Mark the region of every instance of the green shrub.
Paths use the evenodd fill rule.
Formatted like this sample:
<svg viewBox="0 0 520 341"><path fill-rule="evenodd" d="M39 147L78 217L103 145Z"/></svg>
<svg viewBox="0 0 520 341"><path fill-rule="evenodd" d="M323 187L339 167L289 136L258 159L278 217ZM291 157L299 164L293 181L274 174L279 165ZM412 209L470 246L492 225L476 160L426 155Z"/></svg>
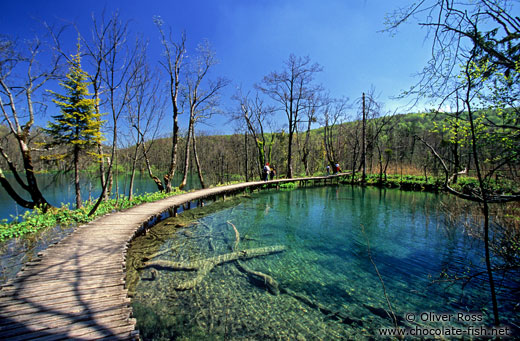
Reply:
<svg viewBox="0 0 520 341"><path fill-rule="evenodd" d="M291 190L297 188L297 184L294 182L286 182L288 183L284 183L280 184L280 188L286 190Z"/></svg>

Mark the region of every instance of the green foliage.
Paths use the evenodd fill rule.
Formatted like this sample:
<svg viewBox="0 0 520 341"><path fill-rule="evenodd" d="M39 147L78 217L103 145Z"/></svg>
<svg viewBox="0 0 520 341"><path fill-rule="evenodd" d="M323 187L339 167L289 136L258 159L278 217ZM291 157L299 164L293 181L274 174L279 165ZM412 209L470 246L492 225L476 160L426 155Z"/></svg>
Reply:
<svg viewBox="0 0 520 341"><path fill-rule="evenodd" d="M131 202L127 197L123 196L102 202L94 216L89 217L88 213L94 204L85 201L83 208L72 210L70 209L68 204L56 209L51 210L45 213L38 209L26 212L22 215L16 217L10 222L4 219L0 223L0 241L16 237L20 237L26 234L35 232L39 230L59 225L64 226L77 225L86 223L98 217L108 213L129 208L143 203L156 201L164 198L183 193L184 192L176 189L170 193L157 192L138 195L134 196Z"/></svg>
<svg viewBox="0 0 520 341"><path fill-rule="evenodd" d="M387 175L387 179L382 181L381 183L379 174L367 174L366 185L393 188L399 188L405 190L436 192L443 190L444 178L440 177L429 176L427 181L424 176L412 175L403 175L403 176L396 174ZM358 177L357 179L354 179L354 183L360 183L362 178ZM476 183L477 180L473 178L468 178L471 183ZM350 183L350 179L349 181L343 181L343 183Z"/></svg>
<svg viewBox="0 0 520 341"><path fill-rule="evenodd" d="M280 184L280 189L285 190L292 190L298 187L298 184L297 186L296 182L286 182L288 183L284 183Z"/></svg>
<svg viewBox="0 0 520 341"><path fill-rule="evenodd" d="M95 113L96 100L92 99L88 89L88 75L81 67L81 58L78 44L78 54L71 56L69 72L66 76L66 80L60 84L65 91L65 95L50 91L56 98L52 100L60 109L60 114L52 116L54 122L50 122L45 132L53 139L44 145L51 147L62 146L87 151L102 141L101 127L103 123L100 119L101 115ZM70 154L68 150L48 156L45 158L62 160Z"/></svg>

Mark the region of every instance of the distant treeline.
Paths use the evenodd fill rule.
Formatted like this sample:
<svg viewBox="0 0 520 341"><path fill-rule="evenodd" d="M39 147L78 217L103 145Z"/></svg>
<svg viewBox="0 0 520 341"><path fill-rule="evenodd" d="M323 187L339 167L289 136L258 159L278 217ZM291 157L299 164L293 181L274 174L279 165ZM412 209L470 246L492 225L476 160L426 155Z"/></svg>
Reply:
<svg viewBox="0 0 520 341"><path fill-rule="evenodd" d="M467 168L470 174L473 167L468 146L455 143L441 127L446 117L445 113L431 113L398 115L367 119L367 173L380 174L383 180L388 174L407 175L421 175L425 177L443 175L439 164L418 137L433 145L447 159L454 159L453 154L458 153L459 168ZM202 170L210 185L239 180L256 180L260 178L262 167L256 142L250 134L214 135L200 134L197 139L198 155ZM344 171L349 171L359 178L361 166L361 136L362 122L357 120L327 128L332 136L335 159ZM310 130L309 142L308 175L325 174L328 162L325 145L325 127ZM153 171L159 174L164 173L168 170L171 144L171 137L165 137L146 142L147 155ZM279 177L286 177L287 159L285 153L287 149L287 134L283 132L266 134L268 139L273 139L271 156L268 160ZM44 160L45 151L41 150L35 159L36 172L65 172L70 168L66 163ZM117 172L128 173L132 170L132 163L135 151L135 146L117 149ZM297 156L294 169L296 175L305 175L305 165L302 160L302 150L301 145L305 138L305 133L297 133L295 140L295 152ZM519 163L512 163L504 166L501 174L508 178L519 179ZM97 163L85 156L82 160L82 169L97 173ZM140 150L138 154L137 170L143 173L148 173L144 155ZM490 144L484 152L492 158L495 151L494 146ZM185 155L181 152L181 160L176 171L182 173ZM181 138L179 142L180 150L185 150L186 138ZM191 169L196 170L194 155L190 154ZM44 140L40 134L34 142L37 146L39 140ZM0 126L0 131L5 136L6 128ZM13 161L18 164L22 162L21 158ZM2 167L6 168L5 161L1 159Z"/></svg>

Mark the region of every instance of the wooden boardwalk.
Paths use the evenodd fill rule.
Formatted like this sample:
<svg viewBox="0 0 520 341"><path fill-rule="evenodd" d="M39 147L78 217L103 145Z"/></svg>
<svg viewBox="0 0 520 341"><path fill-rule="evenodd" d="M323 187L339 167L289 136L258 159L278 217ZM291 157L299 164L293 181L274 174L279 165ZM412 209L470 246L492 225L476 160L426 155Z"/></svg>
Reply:
<svg viewBox="0 0 520 341"><path fill-rule="evenodd" d="M79 227L70 235L58 243L41 252L38 259L26 264L20 273L0 289L0 340L18 340L105 339L122 340L139 338L125 286L125 257L128 246L133 238L160 220L177 212L177 208L192 202L240 192L248 188L254 189L264 186L266 182L257 181L200 190L137 206L127 210L107 215ZM267 182L269 186L275 186L287 182L324 182L338 180L343 174L321 177L276 180Z"/></svg>

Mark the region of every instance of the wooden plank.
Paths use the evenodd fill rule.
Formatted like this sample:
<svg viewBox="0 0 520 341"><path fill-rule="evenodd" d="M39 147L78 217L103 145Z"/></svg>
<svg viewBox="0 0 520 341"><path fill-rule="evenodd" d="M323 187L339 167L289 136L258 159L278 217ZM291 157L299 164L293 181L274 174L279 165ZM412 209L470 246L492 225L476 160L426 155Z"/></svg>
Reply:
<svg viewBox="0 0 520 341"><path fill-rule="evenodd" d="M43 317L41 316L33 316L25 315L17 318L16 320L17 324L13 323L0 327L0 337L4 338L7 337L11 337L15 335L20 335L27 331L24 323L31 321L31 330L36 330L49 329L47 328L42 328L38 329L36 326L42 325L49 326L58 325L62 319L62 317L57 315L51 315ZM67 322L76 323L92 319L98 320L99 319L112 316L129 316L131 313L131 308L125 308L121 309L111 309L106 311L98 312L87 315L81 315L67 318ZM23 317L27 318L24 321Z"/></svg>
<svg viewBox="0 0 520 341"><path fill-rule="evenodd" d="M33 265L32 264L26 268L30 269L33 268L33 272L38 269L47 270L42 268L56 268L65 267L69 268L80 267L78 266L84 267L89 265L99 265L101 264L105 266L107 265L120 263L124 258L121 250L120 254L116 256L112 254L101 253L97 253L91 256L89 255L77 255L82 257L82 259L76 260L72 259L62 260L61 262L56 260L56 261L47 260Z"/></svg>
<svg viewBox="0 0 520 341"><path fill-rule="evenodd" d="M107 337L111 338L119 334L124 336L119 336L118 340L132 340L136 339L133 333L135 329L135 324L129 324L131 325L112 326L110 330L110 334L112 334ZM71 337L80 337L83 339L88 339L95 340L106 338L105 334L98 331L94 330L93 331L91 327L89 330L85 329L75 331L70 334Z"/></svg>
<svg viewBox="0 0 520 341"><path fill-rule="evenodd" d="M57 290L53 292L44 293L37 295L33 292L15 291L11 291L10 294L0 297L0 301L11 299L21 299L19 300L31 299L37 297L40 299L45 300L49 297L53 297L63 295L67 295L71 293L70 290ZM109 285L102 287L84 288L81 290L81 294L85 294L96 293L102 294L113 291L120 292L125 290L123 284L116 284L110 283Z"/></svg>
<svg viewBox="0 0 520 341"><path fill-rule="evenodd" d="M131 316L132 308L126 303L119 303L119 306L113 304L109 306L103 305L95 306L93 305L88 309L84 307L83 310L78 310L74 313L69 313L66 317L68 322L80 317L92 318L100 314L123 314L126 316ZM0 319L0 331L10 329L18 323L25 324L23 323L50 320L64 320L65 318L62 314L58 314L54 311L44 312L43 311L38 313L30 313L18 315L13 315L13 316Z"/></svg>
<svg viewBox="0 0 520 341"><path fill-rule="evenodd" d="M91 289L106 288L118 286L123 290L124 288L124 284L117 282L107 282L109 283L96 284L82 285L77 287L76 290L80 290L82 291ZM37 287L30 290L23 290L22 294L28 294L34 296L32 297L40 296L48 294L57 293L70 292L70 287L58 287L52 292L39 292ZM13 296L14 293L18 296L19 291L18 288L12 287L4 288L0 293L0 297L4 297Z"/></svg>
<svg viewBox="0 0 520 341"><path fill-rule="evenodd" d="M68 280L62 279L58 279L50 277L48 279L40 281L18 282L11 284L13 288L25 290L30 289L42 290L47 289L56 289L61 287L59 286L65 286L74 287L74 289L78 289L82 287L88 286L92 286L92 284L102 284L110 281L113 283L120 283L124 284L124 275L122 271L119 274L107 276L98 276L91 278L86 278L82 279L78 278L72 278Z"/></svg>
<svg viewBox="0 0 520 341"><path fill-rule="evenodd" d="M84 306L73 305L51 306L42 305L38 306L29 306L21 308L15 305L8 308L9 310L3 308L0 313L3 319L9 318L16 321L16 316L32 314L40 315L53 314L65 316L90 313L113 309L116 309L129 306L130 302L128 298L124 299L120 298L110 299L102 300L91 303L86 302Z"/></svg>
<svg viewBox="0 0 520 341"><path fill-rule="evenodd" d="M11 281L26 280L30 280L33 278L37 280L46 276L54 277L63 275L64 276L69 276L78 272L78 269L60 269L60 271L52 272L54 271L43 271L34 267L30 269L24 269L20 271L18 276ZM87 275L102 274L106 272L120 271L123 265L115 263L113 266L101 267L94 267L96 266L86 267L82 268L80 273L83 275Z"/></svg>
<svg viewBox="0 0 520 341"><path fill-rule="evenodd" d="M91 319L74 324L64 325L58 325L54 327L50 326L49 327L36 325L29 330L25 330L25 333L15 336L17 340L28 340L36 338L40 340L52 340L61 339L63 335L69 338L74 338L81 337L85 335L92 335L86 338L96 338L110 336L114 335L114 332L129 332L135 328L134 326L128 323L128 318L109 316L109 317L96 320Z"/></svg>
<svg viewBox="0 0 520 341"><path fill-rule="evenodd" d="M39 296L35 303L42 304L56 303L71 302L81 303L86 301L89 302L94 299L101 299L111 297L125 297L127 293L123 293L117 288L110 291L100 292L99 291L93 292L81 293L73 292L61 293L54 295L43 296ZM7 297L3 298L0 302L0 310L5 307L14 305L27 303L32 304L32 297L21 298L17 296L16 298Z"/></svg>
<svg viewBox="0 0 520 341"><path fill-rule="evenodd" d="M111 277L116 275L121 276L122 274L122 266L119 266L119 268L109 268L105 273L101 272L102 269L96 269L89 271L80 271L76 270L74 271L68 270L70 271L65 270L60 272L45 273L40 276L39 273L30 274L30 275L22 277L17 277L9 283L13 285L18 285L34 283L39 283L47 281L57 280L61 280L70 282L72 280L84 280L101 277Z"/></svg>

